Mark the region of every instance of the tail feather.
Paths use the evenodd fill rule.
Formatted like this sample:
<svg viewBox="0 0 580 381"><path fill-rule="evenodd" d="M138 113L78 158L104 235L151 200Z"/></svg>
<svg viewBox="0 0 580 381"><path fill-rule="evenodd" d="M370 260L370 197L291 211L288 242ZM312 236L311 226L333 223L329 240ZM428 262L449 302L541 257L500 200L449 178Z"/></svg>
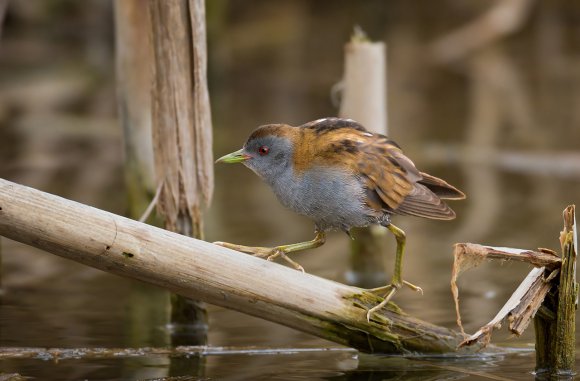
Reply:
<svg viewBox="0 0 580 381"><path fill-rule="evenodd" d="M416 184L413 190L394 211L396 214L407 215L412 215L431 219L450 220L455 218L455 212L438 196L426 186L421 184Z"/></svg>
<svg viewBox="0 0 580 381"><path fill-rule="evenodd" d="M422 179L417 182L425 186L441 199L445 199L456 200L465 199L466 197L464 193L440 178L421 172Z"/></svg>

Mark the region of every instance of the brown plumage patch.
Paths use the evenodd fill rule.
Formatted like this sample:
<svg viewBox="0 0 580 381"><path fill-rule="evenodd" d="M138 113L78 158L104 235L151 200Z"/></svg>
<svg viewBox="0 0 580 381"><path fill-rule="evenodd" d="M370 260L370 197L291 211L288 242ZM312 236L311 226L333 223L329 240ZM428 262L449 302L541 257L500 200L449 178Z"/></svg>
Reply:
<svg viewBox="0 0 580 381"><path fill-rule="evenodd" d="M287 130L290 128L294 129L295 128L285 124L270 124L261 126L254 130L247 140L248 141L267 136L285 136L289 135Z"/></svg>

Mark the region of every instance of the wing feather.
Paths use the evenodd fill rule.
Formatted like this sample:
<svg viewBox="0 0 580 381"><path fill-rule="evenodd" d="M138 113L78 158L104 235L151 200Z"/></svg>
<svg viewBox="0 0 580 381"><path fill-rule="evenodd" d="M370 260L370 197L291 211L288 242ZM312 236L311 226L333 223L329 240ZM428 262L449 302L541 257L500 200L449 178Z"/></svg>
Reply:
<svg viewBox="0 0 580 381"><path fill-rule="evenodd" d="M466 197L462 192L439 178L418 171L413 162L405 155L397 144L383 135L370 133L357 123L350 128L347 124L353 121L328 118L302 126L310 132L308 136L312 143L316 142L317 147L314 151L308 143L299 153L300 158L309 154L308 163L323 166L327 165L342 166L361 181L366 191L366 205L376 211L377 215L384 213L394 213L404 215L411 215L434 219L453 219L455 214L442 199L460 199ZM321 134L325 136L323 146L319 146Z"/></svg>

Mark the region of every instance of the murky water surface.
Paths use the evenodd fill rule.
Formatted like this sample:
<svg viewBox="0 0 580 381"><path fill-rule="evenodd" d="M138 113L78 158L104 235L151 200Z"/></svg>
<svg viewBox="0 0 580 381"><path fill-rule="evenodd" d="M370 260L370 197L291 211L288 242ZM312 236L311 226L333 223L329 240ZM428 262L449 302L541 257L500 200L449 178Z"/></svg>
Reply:
<svg viewBox="0 0 580 381"><path fill-rule="evenodd" d="M256 125L281 121L296 124L337 113L328 93L341 76L343 46L354 24L361 24L373 39L384 39L388 45L389 132L421 169L448 180L469 194L466 201L452 203L459 217L450 223L407 218L395 219L409 236L404 277L426 290L422 296L403 289L394 299L406 312L436 324L455 328L455 316L449 287L453 242L474 242L520 248L557 247L563 207L580 201L580 135L579 6L570 2L533 2L518 31L472 50L455 46L461 56L453 61L435 61L434 43L482 13L488 5L451 1L427 3L407 2L212 1L208 2L211 94L214 117L216 157L238 148ZM150 286L106 274L2 238L2 284L0 304L0 347L38 349L35 356L0 358L0 380L13 373L35 380L223 379L228 380L453 380L457 379L530 380L534 374L533 330L516 339L499 330L492 341L503 350L470 358L388 357L366 355L284 327L210 305L207 347L202 353L177 354L155 353L84 358L69 353L43 353L44 348L167 348L167 293ZM87 2L87 9L62 1L44 2L58 4L63 8L45 9L39 1L11 2L0 49L0 176L121 214L125 212L121 133L115 118L113 50L110 36L111 5L104 1ZM246 168L226 165L216 167L215 197L206 218L206 239L261 245L288 243L312 238L312 223L283 209L266 186ZM527 265L490 262L460 277L462 316L467 332L473 332L492 318L527 273ZM344 282L349 268L349 241L345 234L333 233L323 248L293 256L312 274ZM71 28L92 25L92 32L79 37ZM386 251L383 263L391 271L394 253Z"/></svg>

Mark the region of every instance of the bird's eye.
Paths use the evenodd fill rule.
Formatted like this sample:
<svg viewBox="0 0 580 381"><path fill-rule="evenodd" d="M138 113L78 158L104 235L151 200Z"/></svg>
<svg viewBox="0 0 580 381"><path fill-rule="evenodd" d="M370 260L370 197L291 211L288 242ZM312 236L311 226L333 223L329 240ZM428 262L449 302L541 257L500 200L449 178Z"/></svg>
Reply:
<svg viewBox="0 0 580 381"><path fill-rule="evenodd" d="M265 146L260 146L258 149L258 153L262 156L264 156L268 154L269 152L269 147Z"/></svg>

